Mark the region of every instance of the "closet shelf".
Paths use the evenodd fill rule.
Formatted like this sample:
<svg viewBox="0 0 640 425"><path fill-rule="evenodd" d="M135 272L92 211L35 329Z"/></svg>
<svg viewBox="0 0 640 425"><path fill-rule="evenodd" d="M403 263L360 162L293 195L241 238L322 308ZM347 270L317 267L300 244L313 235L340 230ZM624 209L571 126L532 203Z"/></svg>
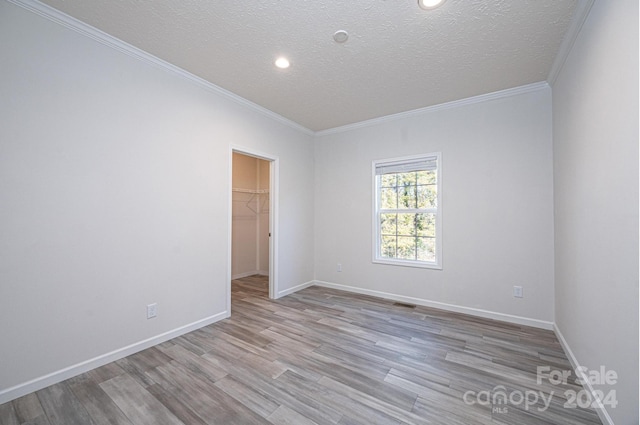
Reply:
<svg viewBox="0 0 640 425"><path fill-rule="evenodd" d="M234 192L244 193L259 194L265 194L269 193L269 189L252 189L236 188L232 188L233 193Z"/></svg>
<svg viewBox="0 0 640 425"><path fill-rule="evenodd" d="M268 208L265 207L269 200L268 196L259 196L262 195L269 195L269 189L252 189L236 188L232 188L232 192L237 193L244 193L250 195L249 199L241 200L236 200L244 203L246 207L250 210L255 214L268 213ZM253 202L256 199L256 204L254 207ZM233 201L236 202L235 198Z"/></svg>

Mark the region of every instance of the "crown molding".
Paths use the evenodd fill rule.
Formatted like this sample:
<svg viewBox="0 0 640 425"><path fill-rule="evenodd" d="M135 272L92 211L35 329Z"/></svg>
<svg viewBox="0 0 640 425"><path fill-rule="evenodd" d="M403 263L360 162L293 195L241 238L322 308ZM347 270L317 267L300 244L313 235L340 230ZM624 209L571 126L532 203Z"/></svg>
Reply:
<svg viewBox="0 0 640 425"><path fill-rule="evenodd" d="M553 86L570 53L573 46L587 18L595 0L578 0L575 12L569 27L562 42L548 75L547 80L550 86Z"/></svg>
<svg viewBox="0 0 640 425"><path fill-rule="evenodd" d="M100 43L153 66L162 68L202 87L209 91L221 96L282 124L311 136L315 135L313 131L276 113L209 82L176 66L110 35L37 0L6 0L9 2L92 39Z"/></svg>
<svg viewBox="0 0 640 425"><path fill-rule="evenodd" d="M37 0L6 0L9 2L92 39L100 43L153 66L161 68L187 79L203 88L267 117L288 127L310 136L323 136L344 132L427 113L474 104L500 98L507 97L549 88L555 81L584 23L595 0L579 0L573 19L560 47L546 81L531 84L485 94L376 118L320 131L314 131L276 113L235 94L187 71L161 59L110 35Z"/></svg>
<svg viewBox="0 0 640 425"><path fill-rule="evenodd" d="M549 84L545 81L530 84L466 98L403 112L380 117L355 123L316 132L317 137L346 132L361 128L368 127L391 121L394 121L443 110L461 107L513 96L542 90L550 88Z"/></svg>

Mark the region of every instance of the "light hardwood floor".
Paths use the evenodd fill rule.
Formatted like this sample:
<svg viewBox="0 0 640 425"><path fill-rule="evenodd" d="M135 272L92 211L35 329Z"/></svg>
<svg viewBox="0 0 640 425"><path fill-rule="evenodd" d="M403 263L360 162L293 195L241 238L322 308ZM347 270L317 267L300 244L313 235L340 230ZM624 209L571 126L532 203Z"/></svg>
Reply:
<svg viewBox="0 0 640 425"><path fill-rule="evenodd" d="M572 369L553 332L425 308L402 305L384 300L314 286L275 301L267 299L267 281L261 277L249 277L232 282L232 317L0 406L0 424L46 424L50 425L125 424L196 425L215 424L413 424L601 424L594 410L563 407L565 390L581 391L574 383L553 386L545 379L540 386L536 381L536 366L549 366L553 370ZM512 402L494 405L472 404L483 391L504 392ZM547 397L553 392L548 410L541 401L527 408L518 396L544 393Z"/></svg>

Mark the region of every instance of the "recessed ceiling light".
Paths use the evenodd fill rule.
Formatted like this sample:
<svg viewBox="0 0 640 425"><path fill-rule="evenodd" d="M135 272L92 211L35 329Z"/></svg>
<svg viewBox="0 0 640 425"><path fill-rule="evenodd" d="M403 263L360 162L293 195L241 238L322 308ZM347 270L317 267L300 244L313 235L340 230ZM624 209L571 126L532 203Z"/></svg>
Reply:
<svg viewBox="0 0 640 425"><path fill-rule="evenodd" d="M290 66L290 62L285 58L284 57L280 57L275 61L275 65L279 68L284 69L288 68Z"/></svg>
<svg viewBox="0 0 640 425"><path fill-rule="evenodd" d="M445 1L446 0L418 0L418 3L421 8L427 10L434 9L442 5Z"/></svg>

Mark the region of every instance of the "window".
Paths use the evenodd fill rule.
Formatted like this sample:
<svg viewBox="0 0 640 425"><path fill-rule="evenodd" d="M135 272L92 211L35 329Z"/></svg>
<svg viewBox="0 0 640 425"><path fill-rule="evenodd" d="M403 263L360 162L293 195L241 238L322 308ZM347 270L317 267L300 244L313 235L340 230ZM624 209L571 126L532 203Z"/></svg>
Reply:
<svg viewBox="0 0 640 425"><path fill-rule="evenodd" d="M441 200L440 153L401 158L373 162L374 184L374 262L428 268L441 268Z"/></svg>

